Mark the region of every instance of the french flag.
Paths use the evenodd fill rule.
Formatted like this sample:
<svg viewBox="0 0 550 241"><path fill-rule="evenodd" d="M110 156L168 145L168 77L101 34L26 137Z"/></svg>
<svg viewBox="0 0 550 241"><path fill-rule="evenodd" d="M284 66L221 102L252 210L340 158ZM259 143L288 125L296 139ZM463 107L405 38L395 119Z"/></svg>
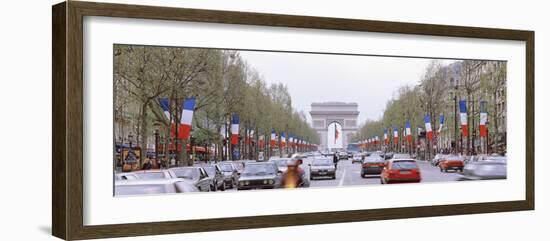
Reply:
<svg viewBox="0 0 550 241"><path fill-rule="evenodd" d="M460 100L459 104L460 114L460 122L462 131L462 135L465 137L468 136L468 122L467 109L467 105L465 100Z"/></svg>
<svg viewBox="0 0 550 241"><path fill-rule="evenodd" d="M170 133L171 137L174 137L175 133L175 125L171 119L171 117L169 109L169 99L167 98L159 98L158 100L163 112L166 117L171 123Z"/></svg>
<svg viewBox="0 0 550 241"><path fill-rule="evenodd" d="M284 148L286 144L286 141L285 134L283 131L281 134L281 142L280 144L281 148Z"/></svg>
<svg viewBox="0 0 550 241"><path fill-rule="evenodd" d="M239 124L240 122L238 114L234 114L236 113L232 114L231 127L231 144L234 145L238 144L239 130Z"/></svg>
<svg viewBox="0 0 550 241"><path fill-rule="evenodd" d="M184 99L182 112L179 130L178 137L178 138L183 139L188 139L190 135L190 131L192 126L192 122L195 105L195 98L188 98Z"/></svg>
<svg viewBox="0 0 550 241"><path fill-rule="evenodd" d="M398 130L395 126L394 129L394 144L397 145L398 143L399 137Z"/></svg>
<svg viewBox="0 0 550 241"><path fill-rule="evenodd" d="M276 146L277 137L276 133L274 129L272 129L270 141L270 146L272 147Z"/></svg>
<svg viewBox="0 0 550 241"><path fill-rule="evenodd" d="M426 131L426 135L428 139L428 140L432 140L433 136L433 133L431 125L431 120L429 115L426 115L424 119Z"/></svg>
<svg viewBox="0 0 550 241"><path fill-rule="evenodd" d="M412 142L412 137L411 128L410 121L407 120L406 125L406 134L407 142L410 143Z"/></svg>
<svg viewBox="0 0 550 241"><path fill-rule="evenodd" d="M389 142L387 133L387 129L384 129L384 140L386 145L388 145Z"/></svg>
<svg viewBox="0 0 550 241"><path fill-rule="evenodd" d="M485 101L481 101L480 104L480 121L479 128L480 136L483 137L487 137L487 128L486 124L487 120L487 102Z"/></svg>
<svg viewBox="0 0 550 241"><path fill-rule="evenodd" d="M441 114L439 119L440 121L438 131L438 133L439 135L442 130L444 125L444 121L445 119L443 114Z"/></svg>
<svg viewBox="0 0 550 241"><path fill-rule="evenodd" d="M289 148L293 149L293 145L294 139L292 135L289 135Z"/></svg>

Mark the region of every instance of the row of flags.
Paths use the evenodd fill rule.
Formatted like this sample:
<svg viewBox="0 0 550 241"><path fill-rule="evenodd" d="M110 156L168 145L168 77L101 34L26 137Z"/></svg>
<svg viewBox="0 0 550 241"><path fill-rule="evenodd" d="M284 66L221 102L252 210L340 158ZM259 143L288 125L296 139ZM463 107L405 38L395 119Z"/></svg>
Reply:
<svg viewBox="0 0 550 241"><path fill-rule="evenodd" d="M464 99L459 102L461 132L464 137L468 136L468 124L467 103ZM480 101L480 112L479 131L481 137L487 137L487 115L487 101ZM427 114L424 118L424 125L426 133L426 138L431 141L434 137L434 132L431 125L431 117ZM403 132L403 136L408 143L412 143L412 135L410 121L407 120ZM375 145L380 144L378 136L374 136L358 143L364 146ZM438 136L444 127L445 118L442 113L439 118L439 127L437 131ZM399 132L397 127L393 127L394 144L397 145L399 141ZM384 128L383 133L383 137L385 145L389 145L388 128ZM419 128L418 133L421 133L421 128Z"/></svg>
<svg viewBox="0 0 550 241"><path fill-rule="evenodd" d="M189 139L195 106L196 99L192 97L184 99L182 106L179 126L175 124L176 118L172 118L169 106L170 106L168 98L159 98L158 101L161 108L166 118L170 121L171 125L170 132L172 137L174 137L176 132L176 128L178 128L178 139ZM287 137L284 132L281 132L281 139L278 144L282 147L286 147L287 145L292 148L297 147L312 147L314 145L299 137L291 135L288 135L288 142ZM240 119L238 114L234 113L231 117L231 135L230 142L234 145L238 144L239 140L239 131ZM272 129L270 146L275 147L278 141L278 136L274 129ZM250 144L254 135L254 130L249 130L247 136L245 136L245 143ZM259 136L260 147L264 145L264 136Z"/></svg>

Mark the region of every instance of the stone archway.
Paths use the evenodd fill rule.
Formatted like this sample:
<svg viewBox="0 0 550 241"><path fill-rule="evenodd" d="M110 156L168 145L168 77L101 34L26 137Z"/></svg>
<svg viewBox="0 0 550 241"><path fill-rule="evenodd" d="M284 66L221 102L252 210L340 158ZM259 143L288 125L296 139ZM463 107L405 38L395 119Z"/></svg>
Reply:
<svg viewBox="0 0 550 241"><path fill-rule="evenodd" d="M325 150L329 148L328 137L329 133L328 132L330 124L335 122L341 125L342 129L341 137L342 139L342 147L346 148L350 141L352 136L358 131L357 120L359 113L357 103L331 102L324 102L320 103L312 103L310 114L311 115L313 128L318 132L320 138L319 143L320 143L319 150Z"/></svg>

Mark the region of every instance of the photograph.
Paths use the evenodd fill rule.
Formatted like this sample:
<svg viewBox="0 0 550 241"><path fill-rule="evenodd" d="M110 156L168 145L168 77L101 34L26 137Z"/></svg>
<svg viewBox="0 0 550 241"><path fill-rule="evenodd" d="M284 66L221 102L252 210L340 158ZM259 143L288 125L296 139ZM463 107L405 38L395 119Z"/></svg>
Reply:
<svg viewBox="0 0 550 241"><path fill-rule="evenodd" d="M113 44L113 163L114 197L203 192L230 192L265 189L328 188L393 184L501 180L507 179L507 75L507 60L434 58L427 56L400 56L242 49L202 48L190 46L164 46Z"/></svg>

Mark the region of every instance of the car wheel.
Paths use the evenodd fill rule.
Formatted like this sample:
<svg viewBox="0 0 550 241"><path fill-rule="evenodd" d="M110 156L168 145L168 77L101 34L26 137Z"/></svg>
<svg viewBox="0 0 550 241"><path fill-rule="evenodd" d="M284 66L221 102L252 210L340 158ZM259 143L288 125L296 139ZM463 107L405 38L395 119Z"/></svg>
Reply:
<svg viewBox="0 0 550 241"><path fill-rule="evenodd" d="M221 187L221 191L225 191L226 189L224 181Z"/></svg>
<svg viewBox="0 0 550 241"><path fill-rule="evenodd" d="M217 191L217 183L214 183L212 187L211 185L211 190L213 191Z"/></svg>
<svg viewBox="0 0 550 241"><path fill-rule="evenodd" d="M332 179L336 179L336 175L334 175L333 174Z"/></svg>

